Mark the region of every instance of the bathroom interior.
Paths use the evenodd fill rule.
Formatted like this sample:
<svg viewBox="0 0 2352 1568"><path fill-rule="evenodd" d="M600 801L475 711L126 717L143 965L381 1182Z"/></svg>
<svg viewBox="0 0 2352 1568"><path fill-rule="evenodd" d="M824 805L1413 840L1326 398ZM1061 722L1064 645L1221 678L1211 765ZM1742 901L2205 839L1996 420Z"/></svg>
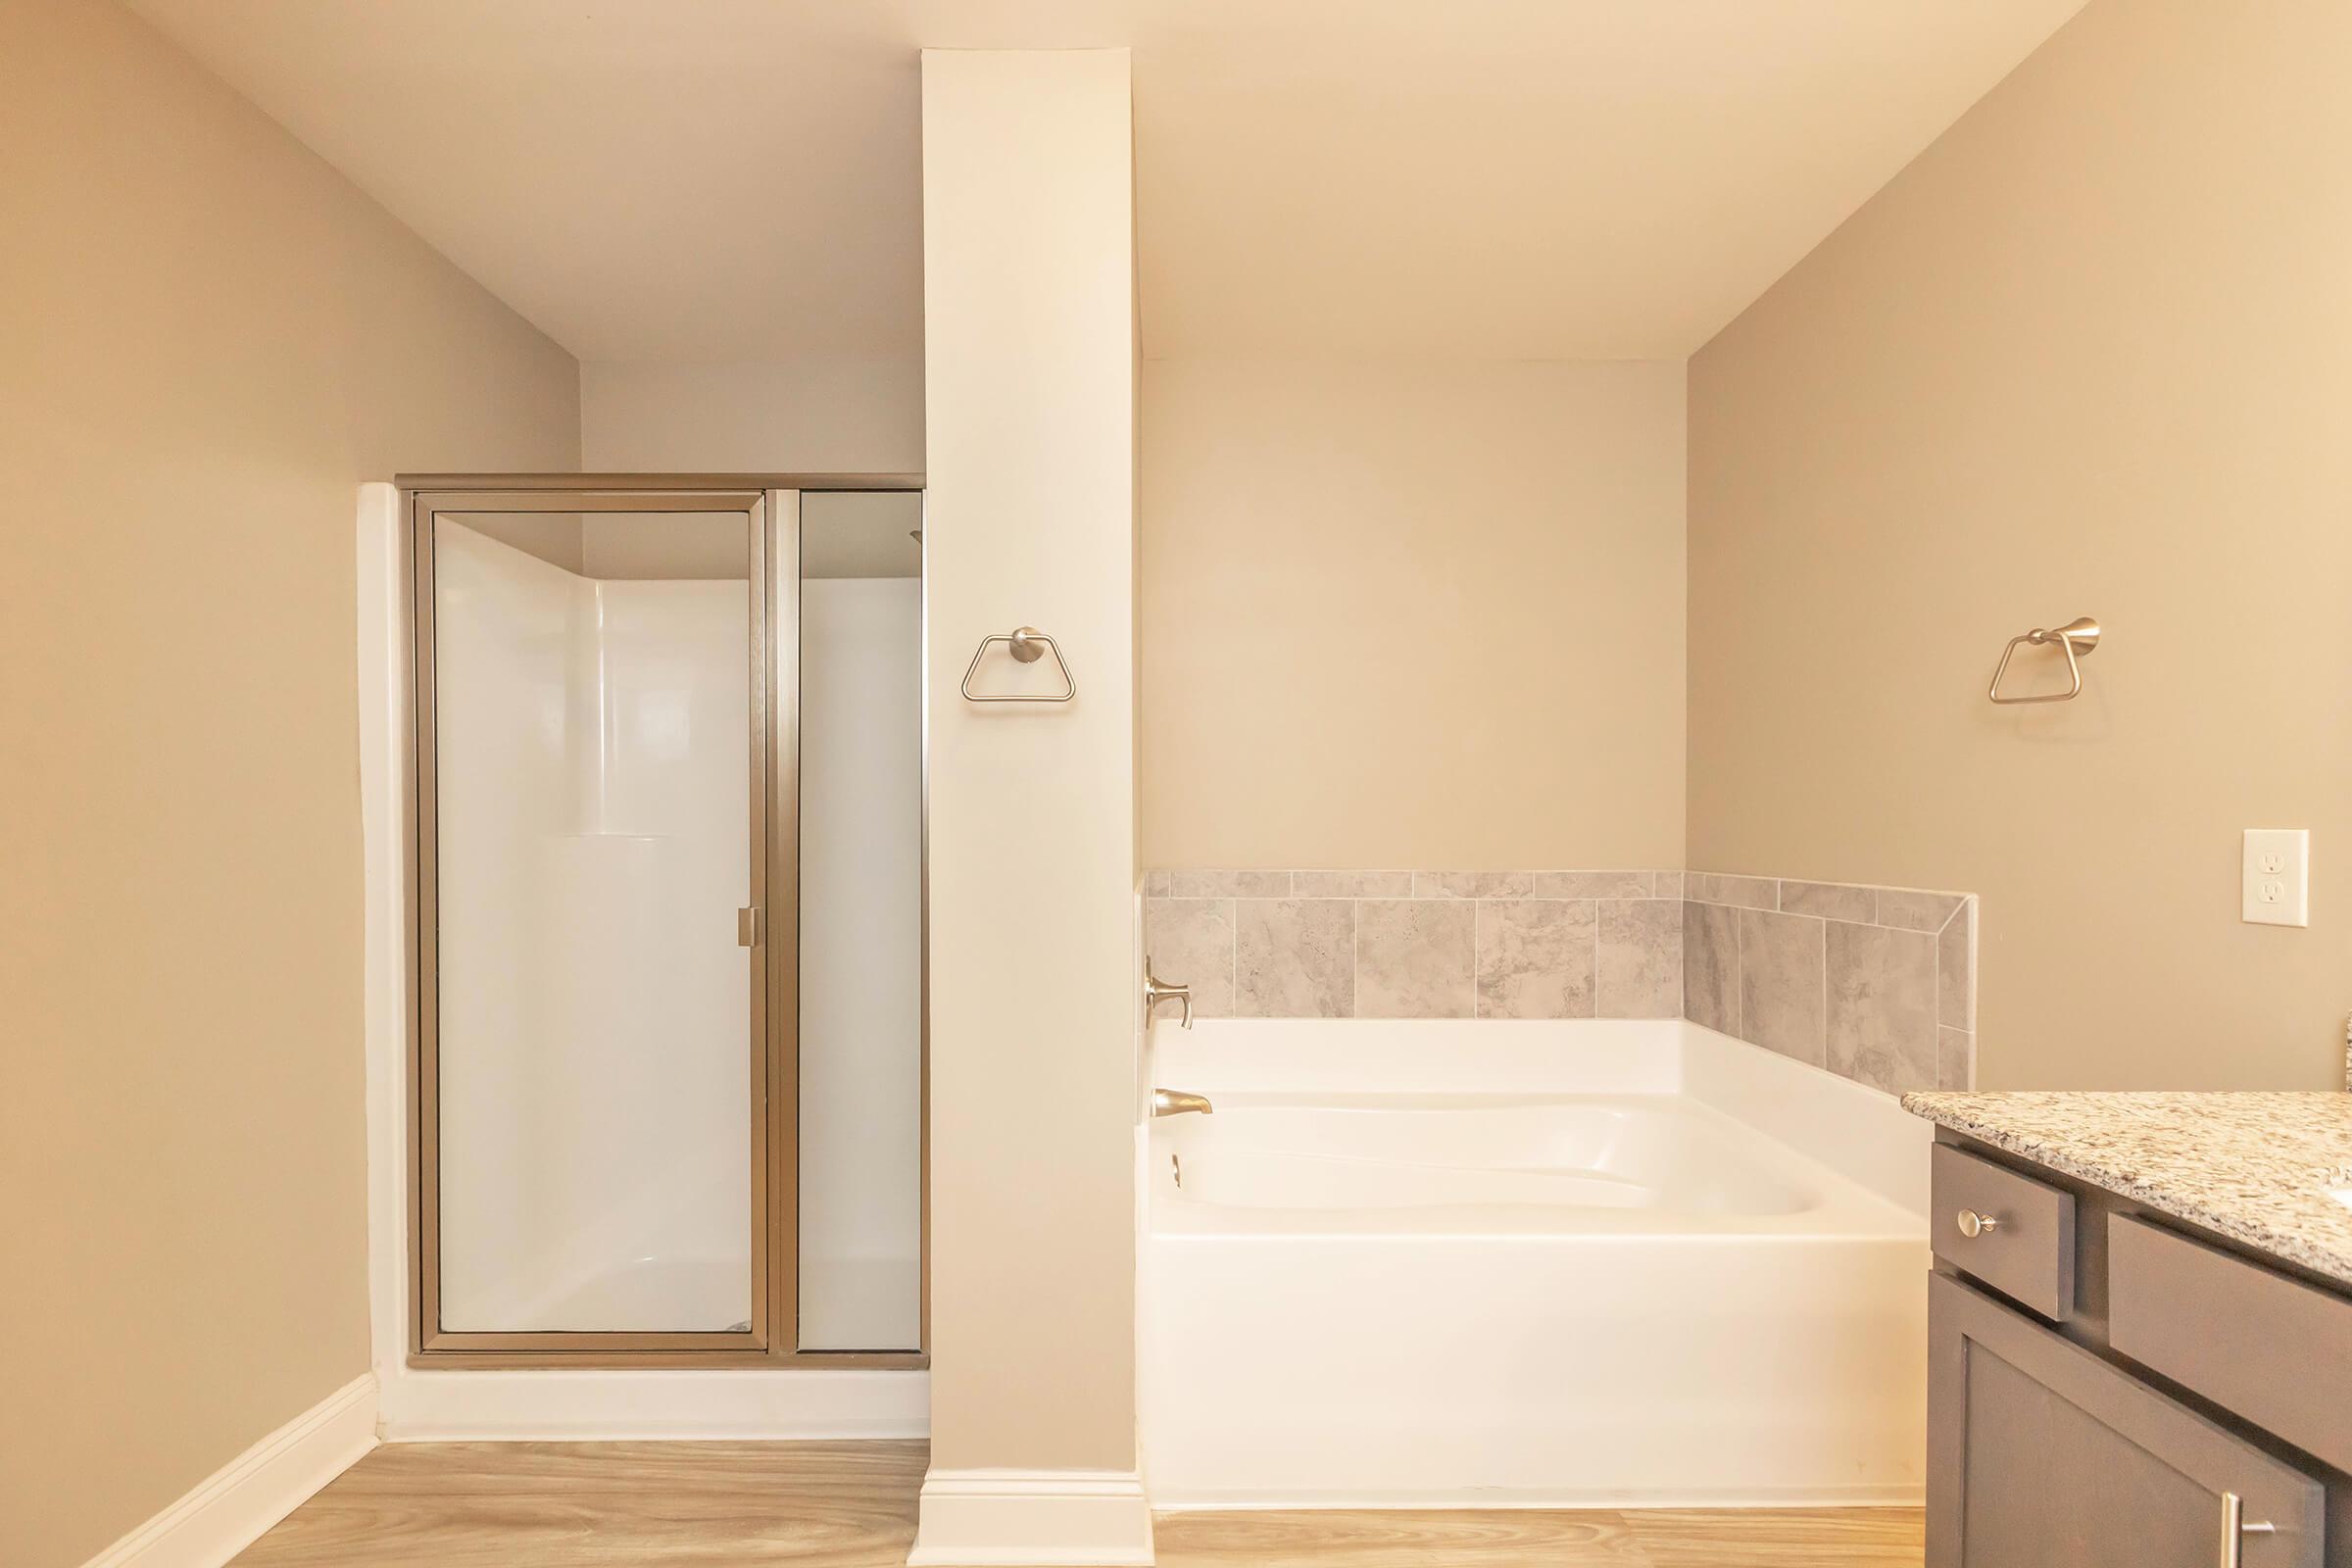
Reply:
<svg viewBox="0 0 2352 1568"><path fill-rule="evenodd" d="M1295 0L0 0L0 1568L690 1564L1755 1568L2352 1568L2352 613L2351 9L2335 0L1501 0L1471 7Z"/></svg>

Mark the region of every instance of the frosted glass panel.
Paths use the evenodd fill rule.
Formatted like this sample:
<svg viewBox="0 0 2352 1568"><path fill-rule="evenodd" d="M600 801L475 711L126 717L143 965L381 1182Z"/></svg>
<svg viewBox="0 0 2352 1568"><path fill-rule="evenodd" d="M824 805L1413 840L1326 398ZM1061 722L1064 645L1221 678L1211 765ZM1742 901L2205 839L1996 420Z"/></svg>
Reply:
<svg viewBox="0 0 2352 1568"><path fill-rule="evenodd" d="M911 533L922 523L919 496L808 494L803 497L801 618L801 905L799 1345L806 1349L912 1349L920 1341L921 859L920 550Z"/></svg>
<svg viewBox="0 0 2352 1568"><path fill-rule="evenodd" d="M750 520L744 514L442 514L433 521L441 1329L448 1331L739 1331L752 1318L751 953L737 944L737 908L750 903Z"/></svg>

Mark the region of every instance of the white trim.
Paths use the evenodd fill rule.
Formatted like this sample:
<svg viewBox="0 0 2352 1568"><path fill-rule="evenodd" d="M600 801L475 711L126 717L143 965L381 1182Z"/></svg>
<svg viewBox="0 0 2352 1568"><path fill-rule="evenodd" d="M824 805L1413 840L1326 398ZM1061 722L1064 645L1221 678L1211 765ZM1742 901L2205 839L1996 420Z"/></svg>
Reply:
<svg viewBox="0 0 2352 1568"><path fill-rule="evenodd" d="M394 1405L408 1344L407 1073L406 819L402 769L406 760L402 526L399 490L388 482L360 486L356 558L364 921L363 984L371 1362L388 1407Z"/></svg>
<svg viewBox="0 0 2352 1568"><path fill-rule="evenodd" d="M1154 1562L1151 1510L1140 1476L1132 1471L931 1470L922 1485L918 1538L906 1561L911 1568L995 1568L999 1565L1052 1565L1055 1568L1147 1568Z"/></svg>
<svg viewBox="0 0 2352 1568"><path fill-rule="evenodd" d="M357 656L365 886L364 986L368 1188L370 1340L384 1441L783 1440L920 1438L928 1429L928 1374L920 1371L864 1369L596 1370L557 1368L522 1371L417 1369L407 1364L410 1339L408 1176L406 795L402 773L407 758L404 649L406 561L400 492L389 482L361 485L357 510Z"/></svg>
<svg viewBox="0 0 2352 1568"><path fill-rule="evenodd" d="M643 1441L918 1439L928 1431L928 1373L919 1370L833 1369L620 1370L614 1369L445 1370L405 1368L385 1390L383 1427L386 1442L514 1441Z"/></svg>
<svg viewBox="0 0 2352 1568"><path fill-rule="evenodd" d="M87 1562L84 1568L220 1568L375 1446L376 1384L372 1374L364 1374L266 1437L153 1518Z"/></svg>

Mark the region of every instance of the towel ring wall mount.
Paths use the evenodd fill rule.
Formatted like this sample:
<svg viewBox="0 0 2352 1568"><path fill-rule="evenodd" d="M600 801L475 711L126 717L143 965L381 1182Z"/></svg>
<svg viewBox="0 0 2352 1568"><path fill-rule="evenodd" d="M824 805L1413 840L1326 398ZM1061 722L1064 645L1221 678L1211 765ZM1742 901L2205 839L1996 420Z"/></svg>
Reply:
<svg viewBox="0 0 2352 1568"><path fill-rule="evenodd" d="M2095 651L2103 630L2095 617L2082 616L2062 626L2048 629L2036 628L2008 640L1986 694L1995 705L2016 705L2060 702L2075 698L2084 689L2080 661ZM2022 645L2042 646L2056 644L2065 654L2070 679L2069 689L2059 693L2005 697L2000 694L2000 682L2017 649Z"/></svg>
<svg viewBox="0 0 2352 1568"><path fill-rule="evenodd" d="M1075 681L1069 665L1054 638L1035 627L1021 626L1008 633L983 636L965 672L959 689L964 699L976 703L1035 703L1057 704L1070 702L1075 696ZM1062 678L1063 688L1059 693L1019 694L995 694L974 692L972 679L991 647L1002 643L1017 663L1033 663L1050 652Z"/></svg>

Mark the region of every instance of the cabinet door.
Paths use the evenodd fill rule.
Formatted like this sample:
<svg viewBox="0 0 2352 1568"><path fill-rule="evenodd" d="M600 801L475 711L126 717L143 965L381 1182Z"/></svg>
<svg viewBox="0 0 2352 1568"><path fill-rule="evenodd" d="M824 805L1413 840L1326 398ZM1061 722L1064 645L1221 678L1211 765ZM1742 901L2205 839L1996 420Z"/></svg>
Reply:
<svg viewBox="0 0 2352 1568"><path fill-rule="evenodd" d="M2266 1453L2079 1347L1954 1279L1939 1275L1931 1280L1928 1568L2322 1568L2324 1490L2314 1478Z"/></svg>

